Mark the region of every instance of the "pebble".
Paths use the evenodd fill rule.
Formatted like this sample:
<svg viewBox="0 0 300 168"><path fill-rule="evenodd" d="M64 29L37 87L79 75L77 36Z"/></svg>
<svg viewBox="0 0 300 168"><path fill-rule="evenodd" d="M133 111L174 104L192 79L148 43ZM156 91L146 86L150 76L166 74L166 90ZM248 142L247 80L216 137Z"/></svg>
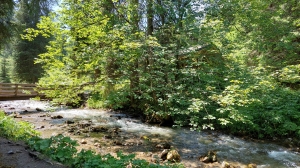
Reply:
<svg viewBox="0 0 300 168"><path fill-rule="evenodd" d="M101 144L99 143L94 143L94 147L95 146L100 148L101 146Z"/></svg>
<svg viewBox="0 0 300 168"><path fill-rule="evenodd" d="M87 144L87 141L84 139L82 139L81 142L81 144Z"/></svg>
<svg viewBox="0 0 300 168"><path fill-rule="evenodd" d="M14 154L15 152L11 150L6 153L8 154Z"/></svg>

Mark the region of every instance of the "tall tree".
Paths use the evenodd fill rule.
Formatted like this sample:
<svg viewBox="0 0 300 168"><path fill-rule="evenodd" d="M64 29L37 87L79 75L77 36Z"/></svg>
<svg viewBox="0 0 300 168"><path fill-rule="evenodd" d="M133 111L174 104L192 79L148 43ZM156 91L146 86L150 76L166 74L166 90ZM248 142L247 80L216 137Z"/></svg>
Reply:
<svg viewBox="0 0 300 168"><path fill-rule="evenodd" d="M0 11L0 48L3 44L7 43L8 38L12 36L13 25L12 20L13 16L14 2L13 0L1 0L0 3L1 4Z"/></svg>
<svg viewBox="0 0 300 168"><path fill-rule="evenodd" d="M5 83L9 83L10 81L10 79L8 73L8 66L7 68L8 62L6 58L2 58L1 65L1 69L0 82Z"/></svg>
<svg viewBox="0 0 300 168"><path fill-rule="evenodd" d="M41 76L42 72L41 65L33 63L38 56L38 55L46 51L45 47L49 40L39 35L34 41L30 41L24 40L19 37L17 37L18 40L16 41L15 48L16 52L15 57L15 73L19 81L23 82L36 83ZM39 22L41 16L44 16L49 14L51 6L50 7L51 1L45 0L21 0L17 5L17 11L15 16L16 22L19 26L19 31L21 32L29 28L35 28L37 23Z"/></svg>

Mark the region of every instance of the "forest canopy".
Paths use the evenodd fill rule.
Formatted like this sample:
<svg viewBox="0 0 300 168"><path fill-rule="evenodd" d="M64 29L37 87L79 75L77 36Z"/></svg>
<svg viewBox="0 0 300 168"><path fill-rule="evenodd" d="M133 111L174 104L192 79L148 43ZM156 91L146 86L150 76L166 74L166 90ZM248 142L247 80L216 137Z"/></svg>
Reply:
<svg viewBox="0 0 300 168"><path fill-rule="evenodd" d="M230 1L220 0L216 1L210 0L97 0L84 1L75 0L63 0L56 11L39 17L38 22L35 26L25 28L21 38L31 41L40 38L48 38L46 51L38 55L34 62L42 67L41 75L38 79L38 86L49 90L43 90L47 97L58 103L73 104L79 104L83 99L79 95L88 94L87 105L92 108L107 108L128 110L144 116L147 122L155 122L177 126L190 126L192 130L211 129L220 129L241 135L246 134L259 138L277 136L295 136L300 137L300 98L299 94L300 74L300 3L296 0L284 0L280 1L272 0L261 1L235 0Z"/></svg>

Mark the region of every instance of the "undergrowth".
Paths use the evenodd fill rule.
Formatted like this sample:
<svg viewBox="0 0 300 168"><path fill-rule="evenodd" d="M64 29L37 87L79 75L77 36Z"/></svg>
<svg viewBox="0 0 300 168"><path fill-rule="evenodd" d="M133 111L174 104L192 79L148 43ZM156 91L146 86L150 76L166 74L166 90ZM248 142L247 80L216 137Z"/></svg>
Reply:
<svg viewBox="0 0 300 168"><path fill-rule="evenodd" d="M38 136L39 134L36 130L32 129L34 128L32 124L23 121L17 122L11 117L5 115L5 113L0 111L0 136L15 140L25 140L33 136Z"/></svg>

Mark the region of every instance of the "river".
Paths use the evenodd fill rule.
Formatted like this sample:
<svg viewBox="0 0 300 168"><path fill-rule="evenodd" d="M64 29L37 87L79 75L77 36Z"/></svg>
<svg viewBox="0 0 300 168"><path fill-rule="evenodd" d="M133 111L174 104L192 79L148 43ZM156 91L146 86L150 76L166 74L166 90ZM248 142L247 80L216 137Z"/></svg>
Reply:
<svg viewBox="0 0 300 168"><path fill-rule="evenodd" d="M165 127L160 127L143 123L137 118L133 118L128 115L123 113L104 110L80 109L68 109L64 107L52 107L49 103L30 100L24 100L20 101L0 101L0 107L8 113L19 112L21 117L17 119L34 123L36 129L40 131L43 138L49 137L53 135L60 134L66 135L78 140L80 142L85 141L88 143L82 143L79 148L83 149L91 149L101 154L112 153L122 149L125 153L136 153L138 158L139 157L150 161L159 156L161 149L156 149L155 144L163 142L167 142L174 148L178 150L181 157L181 162L187 167L205 167L207 165L199 161L199 156L204 155L209 151L217 151L218 163L210 165L218 167L225 161L236 166L244 166L251 163L256 165L260 168L281 168L300 167L300 154L285 147L274 143L259 141L248 140L212 131L194 132L186 128L177 129ZM119 134L108 139L107 133L92 133L88 132L77 134L70 130L69 125L66 121L73 121L87 123L92 123L93 126L101 126L111 128L118 128ZM147 137L149 142L140 138ZM102 144L96 147L95 142ZM62 116L55 119L53 116Z"/></svg>

